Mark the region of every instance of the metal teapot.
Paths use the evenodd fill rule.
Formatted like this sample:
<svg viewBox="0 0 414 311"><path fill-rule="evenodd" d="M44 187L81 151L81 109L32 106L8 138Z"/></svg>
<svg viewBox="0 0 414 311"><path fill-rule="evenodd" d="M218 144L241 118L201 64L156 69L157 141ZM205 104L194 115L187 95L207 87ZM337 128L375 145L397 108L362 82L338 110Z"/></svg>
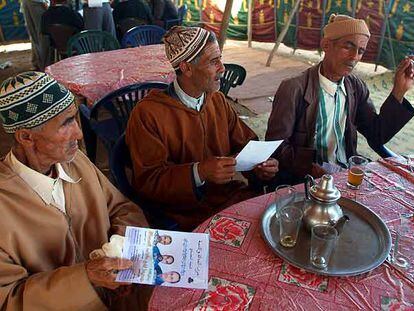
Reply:
<svg viewBox="0 0 414 311"><path fill-rule="evenodd" d="M341 195L339 191L335 186L331 175L325 173L320 180L319 184L315 184L314 178L308 174L305 178L305 197L303 221L307 229L311 229L314 225L322 224L342 227L345 222L350 219L346 216L344 216L341 208L337 203Z"/></svg>

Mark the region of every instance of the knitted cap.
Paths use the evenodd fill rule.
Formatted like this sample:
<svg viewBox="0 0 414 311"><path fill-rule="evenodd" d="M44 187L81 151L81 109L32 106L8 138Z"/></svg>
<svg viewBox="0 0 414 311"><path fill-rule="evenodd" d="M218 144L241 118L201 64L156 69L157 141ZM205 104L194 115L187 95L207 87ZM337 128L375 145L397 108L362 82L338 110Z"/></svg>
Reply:
<svg viewBox="0 0 414 311"><path fill-rule="evenodd" d="M0 85L0 116L5 132L9 133L13 133L22 128L32 128L41 125L54 117L71 105L74 101L74 97L71 92L48 75L41 72L25 72L7 79Z"/></svg>
<svg viewBox="0 0 414 311"><path fill-rule="evenodd" d="M370 33L368 28L364 20L360 19L355 19L349 16L345 15L340 15L332 14L329 19L328 24L324 27L323 32L325 38L333 40L349 35L356 34L361 34L370 37Z"/></svg>
<svg viewBox="0 0 414 311"><path fill-rule="evenodd" d="M174 69L178 69L179 65L182 61L191 62L201 51L206 45L211 32L199 27L192 27L174 26L163 37L165 45L165 49L166 55L171 64Z"/></svg>

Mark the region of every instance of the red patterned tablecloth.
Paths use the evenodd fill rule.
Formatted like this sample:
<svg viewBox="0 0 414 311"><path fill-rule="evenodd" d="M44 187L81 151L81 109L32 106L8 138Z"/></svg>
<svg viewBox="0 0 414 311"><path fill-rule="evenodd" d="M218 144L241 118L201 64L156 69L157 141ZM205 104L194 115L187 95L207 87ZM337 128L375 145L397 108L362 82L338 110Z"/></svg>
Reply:
<svg viewBox="0 0 414 311"><path fill-rule="evenodd" d="M260 232L261 215L274 199L274 194L267 194L232 206L209 219L199 226L196 231L210 233L209 289L205 291L163 287L156 287L150 302L149 310L331 310L414 310L414 240L411 246L411 268L405 271L396 269L387 262L370 272L359 276L341 278L320 276L303 271L284 262L269 249L262 238ZM370 174L359 191L350 190L346 186L347 173L343 172L334 176L337 187L341 190L342 196L350 198L370 208L382 218L389 228L394 239L396 226L400 224L400 213L414 213L414 183L402 175L382 163L369 163Z"/></svg>
<svg viewBox="0 0 414 311"><path fill-rule="evenodd" d="M163 45L151 45L136 48L122 49L105 52L86 54L71 57L60 61L46 68L46 72L68 88L77 95L84 96L91 104L110 92L127 85L149 81L172 82L175 76L174 70L166 58Z"/></svg>

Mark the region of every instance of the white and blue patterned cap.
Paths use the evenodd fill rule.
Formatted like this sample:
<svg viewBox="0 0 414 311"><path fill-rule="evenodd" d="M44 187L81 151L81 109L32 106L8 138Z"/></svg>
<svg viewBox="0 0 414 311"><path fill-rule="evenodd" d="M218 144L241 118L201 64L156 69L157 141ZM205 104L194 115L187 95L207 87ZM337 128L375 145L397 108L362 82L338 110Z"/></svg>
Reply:
<svg viewBox="0 0 414 311"><path fill-rule="evenodd" d="M41 125L54 117L66 109L74 102L74 95L45 72L31 72L25 72L5 80L0 87L0 116L5 132L9 133L13 133L20 129L26 128L29 129Z"/></svg>

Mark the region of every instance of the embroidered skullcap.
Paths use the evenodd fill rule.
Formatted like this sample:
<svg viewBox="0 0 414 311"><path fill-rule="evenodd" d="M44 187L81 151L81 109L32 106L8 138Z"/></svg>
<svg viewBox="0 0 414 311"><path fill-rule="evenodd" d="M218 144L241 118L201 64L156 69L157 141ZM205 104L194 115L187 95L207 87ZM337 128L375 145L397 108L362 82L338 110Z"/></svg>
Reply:
<svg viewBox="0 0 414 311"><path fill-rule="evenodd" d="M210 35L210 32L202 28L198 27L192 27L174 26L165 34L163 38L165 45L165 49L166 55L171 64L174 69L178 69L179 65L182 61L191 62L202 50L206 46L208 39Z"/></svg>
<svg viewBox="0 0 414 311"><path fill-rule="evenodd" d="M63 111L73 103L74 99L73 94L47 74L40 72L25 72L7 79L0 85L0 116L5 132L9 133L13 133L20 129L25 128L29 129L40 125L51 119Z"/></svg>
<svg viewBox="0 0 414 311"><path fill-rule="evenodd" d="M341 15L331 14L328 23L323 30L324 38L333 40L349 35L355 34L359 34L366 35L369 39L370 35L369 30L364 20L360 19L355 19L349 16L345 15Z"/></svg>

